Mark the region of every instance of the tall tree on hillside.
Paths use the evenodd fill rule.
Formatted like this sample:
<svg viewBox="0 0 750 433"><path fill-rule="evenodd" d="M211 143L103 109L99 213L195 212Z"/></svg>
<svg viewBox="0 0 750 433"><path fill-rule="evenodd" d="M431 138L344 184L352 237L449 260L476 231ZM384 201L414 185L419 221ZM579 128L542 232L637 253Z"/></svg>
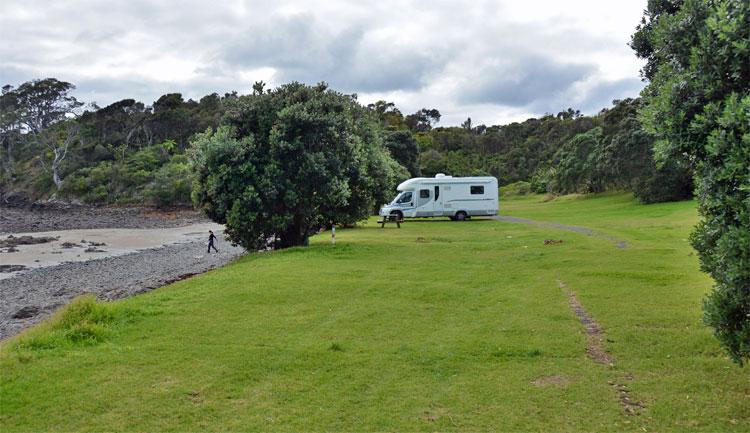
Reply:
<svg viewBox="0 0 750 433"><path fill-rule="evenodd" d="M124 99L94 111L86 111L79 119L83 129L83 134L93 142L105 145L110 145L121 149L123 158L130 145L139 148L153 144L153 135L148 123L150 114L150 110L144 104L133 99Z"/></svg>
<svg viewBox="0 0 750 433"><path fill-rule="evenodd" d="M420 175L419 160L419 147L411 132L407 130L389 132L386 134L384 143L390 154L394 159L407 169L412 177L416 177Z"/></svg>
<svg viewBox="0 0 750 433"><path fill-rule="evenodd" d="M51 173L53 181L58 191L62 186L63 180L61 176L61 167L63 162L66 158L70 149L77 141L80 128L80 124L74 120L66 120L66 121L55 124L47 128L40 134L38 140L47 150L49 156L40 158L40 162L45 169Z"/></svg>
<svg viewBox="0 0 750 433"><path fill-rule="evenodd" d="M711 1L687 0L652 0L630 43L639 56L647 60L642 76L650 82L643 92L644 106L641 112L646 127L659 138L657 150L662 159L681 154L688 155L694 166L702 219L692 237L693 246L699 251L702 268L715 279L715 287L704 303L705 319L734 360L740 364L750 360L750 163L750 28L750 3L746 0L715 0Z"/></svg>
<svg viewBox="0 0 750 433"><path fill-rule="evenodd" d="M20 111L20 122L28 132L35 135L41 133L44 129L77 113L79 108L84 104L69 94L76 88L73 84L52 78L48 78L24 83L13 91Z"/></svg>
<svg viewBox="0 0 750 433"><path fill-rule="evenodd" d="M374 113L378 118L386 129L396 130L405 128L404 122L404 118L400 110L395 105L393 102L387 102L383 100L378 101L367 105L367 108L374 112Z"/></svg>
<svg viewBox="0 0 750 433"><path fill-rule="evenodd" d="M7 182L12 178L15 166L14 159L17 144L21 142L22 138L20 119L20 109L15 92L13 92L12 86L7 85L2 88L2 93L0 93L0 182Z"/></svg>
<svg viewBox="0 0 750 433"><path fill-rule="evenodd" d="M25 82L13 91L19 111L19 122L24 130L38 146L40 150L40 156L39 160L43 167L50 172L58 190L62 186L61 171L61 165L67 156L69 148L77 139L79 127L76 122L69 119L78 114L78 109L84 104L69 94L76 88L73 84L52 78Z"/></svg>
<svg viewBox="0 0 750 433"><path fill-rule="evenodd" d="M430 109L424 108L413 114L407 115L404 121L408 128L415 132L426 132L431 130L433 126L440 121L441 115L437 109Z"/></svg>

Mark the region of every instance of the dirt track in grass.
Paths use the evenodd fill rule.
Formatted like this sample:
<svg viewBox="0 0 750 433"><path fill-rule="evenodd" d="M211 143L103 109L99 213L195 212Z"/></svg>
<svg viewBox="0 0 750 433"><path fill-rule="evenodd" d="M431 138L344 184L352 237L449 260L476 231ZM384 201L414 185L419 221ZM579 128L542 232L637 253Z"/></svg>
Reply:
<svg viewBox="0 0 750 433"><path fill-rule="evenodd" d="M607 352L604 346L604 332L602 328L584 308L578 299L574 291L567 286L564 282L558 281L559 287L567 294L570 307L573 312L585 328L587 343L586 351L589 358L598 363L614 367L615 363L614 359L611 354ZM635 401L630 398L630 389L624 382L633 380L633 376L628 372L620 381L611 380L607 383L613 387L618 398L626 414L632 416L640 415L641 410L645 409L645 405L640 401Z"/></svg>
<svg viewBox="0 0 750 433"><path fill-rule="evenodd" d="M509 216L501 216L499 215L492 218L498 221L506 222L519 223L539 226L541 227L569 231L590 236L602 237L614 243L617 248L627 248L628 246L627 242L609 235L595 231L595 230L585 227L562 224L557 222L537 221L529 219Z"/></svg>

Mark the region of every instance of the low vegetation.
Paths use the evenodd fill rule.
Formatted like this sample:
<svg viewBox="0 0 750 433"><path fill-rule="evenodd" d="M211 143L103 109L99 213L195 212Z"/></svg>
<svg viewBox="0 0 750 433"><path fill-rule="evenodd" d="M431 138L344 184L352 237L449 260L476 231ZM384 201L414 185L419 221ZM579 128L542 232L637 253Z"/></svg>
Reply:
<svg viewBox="0 0 750 433"><path fill-rule="evenodd" d="M27 331L21 339L11 340L5 344L18 354L21 361L32 359L34 352L57 349L68 350L75 347L95 345L104 341L113 334L113 330L117 325L128 323L137 315L135 310L131 310L122 304L98 302L94 295L85 295L75 299L42 324Z"/></svg>
<svg viewBox="0 0 750 433"><path fill-rule="evenodd" d="M369 224L337 232L337 246L331 246L328 232L311 238L310 246L249 255L224 268L110 305L86 300L58 319L4 344L0 352L0 428L3 432L60 430L67 431L366 431L409 430L739 432L750 430L747 371L733 363L701 320L701 302L711 285L687 239L698 218L694 201L642 206L629 193L589 196L565 196L546 201L542 195L529 195L500 201L504 215L592 229L593 235L541 225L475 219L464 223L441 221L408 222L398 229ZM570 305L570 292L601 329L601 346L612 365L588 357L586 329ZM71 329L88 329L80 340ZM30 344L50 338L55 344ZM623 249L613 239L626 241Z"/></svg>

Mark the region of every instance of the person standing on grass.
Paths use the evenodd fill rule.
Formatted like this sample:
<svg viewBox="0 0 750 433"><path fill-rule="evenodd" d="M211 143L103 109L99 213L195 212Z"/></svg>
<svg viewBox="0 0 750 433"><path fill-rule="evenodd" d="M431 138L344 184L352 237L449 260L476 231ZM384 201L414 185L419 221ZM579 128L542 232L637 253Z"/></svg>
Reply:
<svg viewBox="0 0 750 433"><path fill-rule="evenodd" d="M212 246L213 247L215 252L218 253L218 251L215 246L213 242L217 239L216 238L214 234L211 230L209 230L208 249L208 253L212 252L211 251Z"/></svg>

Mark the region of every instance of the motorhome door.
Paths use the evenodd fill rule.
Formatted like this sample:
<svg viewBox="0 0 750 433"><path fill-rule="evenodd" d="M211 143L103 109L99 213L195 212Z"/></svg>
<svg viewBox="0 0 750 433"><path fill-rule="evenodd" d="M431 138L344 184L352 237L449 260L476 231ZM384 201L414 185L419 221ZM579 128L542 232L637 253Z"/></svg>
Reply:
<svg viewBox="0 0 750 433"><path fill-rule="evenodd" d="M432 188L433 199L432 204L433 202L433 216L441 216L444 214L443 201L444 195L442 189L440 185L434 185Z"/></svg>
<svg viewBox="0 0 750 433"><path fill-rule="evenodd" d="M433 216L434 208L433 193L430 186L421 186L417 191L416 216L418 217Z"/></svg>

